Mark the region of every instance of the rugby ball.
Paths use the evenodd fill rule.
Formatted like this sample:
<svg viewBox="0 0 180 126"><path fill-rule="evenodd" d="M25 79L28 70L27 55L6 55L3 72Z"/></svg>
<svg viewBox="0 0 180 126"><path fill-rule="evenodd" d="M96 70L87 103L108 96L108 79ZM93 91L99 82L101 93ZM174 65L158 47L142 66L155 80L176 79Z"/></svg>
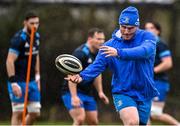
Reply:
<svg viewBox="0 0 180 126"><path fill-rule="evenodd" d="M66 54L61 54L63 55L59 55L55 60L55 64L58 70L67 75L70 74L72 75L75 74L79 73L83 69L81 61L79 59L72 55Z"/></svg>

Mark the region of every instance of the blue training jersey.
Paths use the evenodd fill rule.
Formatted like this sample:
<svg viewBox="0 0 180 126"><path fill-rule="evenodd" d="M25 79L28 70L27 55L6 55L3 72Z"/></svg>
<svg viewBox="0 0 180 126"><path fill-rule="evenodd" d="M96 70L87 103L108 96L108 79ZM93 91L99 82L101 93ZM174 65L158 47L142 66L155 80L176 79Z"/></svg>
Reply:
<svg viewBox="0 0 180 126"><path fill-rule="evenodd" d="M155 54L156 50L156 40L155 36L151 33L143 30L138 29L132 39L128 41L123 40L120 35L120 31L116 30L113 34L111 39L104 44L104 45L109 46L116 48L118 52L118 56L114 57L110 57L106 58L105 55L102 55L100 50L94 62L85 69L80 74L83 80L89 81L95 78L96 77L108 67L111 71L113 73L111 87L112 85L112 94L122 94L127 95L131 97L137 101L140 101L149 100L158 95L158 92L154 86L153 71Z"/></svg>
<svg viewBox="0 0 180 126"><path fill-rule="evenodd" d="M15 75L18 83L19 82L25 82L26 80L27 69L29 53L30 43L30 37L27 33L25 29L21 29L23 30L18 31L11 40L9 51L9 52L14 53L18 56L16 61L15 62ZM39 42L40 37L39 33L36 32L34 38L33 48L32 57L31 69L30 78L31 82L33 80L35 80L35 73L36 57L39 53L39 48L40 40Z"/></svg>
<svg viewBox="0 0 180 126"><path fill-rule="evenodd" d="M91 52L87 44L83 44L76 49L75 50L72 55L73 55L79 59L82 63L83 69L84 69L88 66L94 61L97 54L91 53ZM77 91L87 95L93 96L94 88L92 84L94 80L90 80L92 81L84 81L77 85ZM62 89L62 94L66 93L67 91L69 92L68 84L67 81L64 81L64 83Z"/></svg>
<svg viewBox="0 0 180 126"><path fill-rule="evenodd" d="M171 58L171 53L169 49L168 50L168 46L161 40L163 39L158 38L157 44L156 47L156 51L155 62L154 66L156 67L157 66L161 63L163 58L168 57L170 56ZM167 82L168 81L168 77L166 72L162 72L160 73L156 73L154 74L154 78L155 80L166 81Z"/></svg>

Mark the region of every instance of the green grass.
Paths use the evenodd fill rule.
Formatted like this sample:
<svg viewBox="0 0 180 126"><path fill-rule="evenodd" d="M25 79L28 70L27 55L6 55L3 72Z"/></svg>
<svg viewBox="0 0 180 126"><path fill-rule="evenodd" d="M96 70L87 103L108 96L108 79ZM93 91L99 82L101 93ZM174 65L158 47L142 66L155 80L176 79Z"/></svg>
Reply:
<svg viewBox="0 0 180 126"><path fill-rule="evenodd" d="M58 121L37 121L37 123L36 121L34 125L72 125L72 122L68 122ZM118 122L106 123L105 123L102 122L98 125L123 125ZM10 125L10 121L0 121L0 125ZM159 122L152 122L152 125L165 125L163 123Z"/></svg>
<svg viewBox="0 0 180 126"><path fill-rule="evenodd" d="M73 123L71 122L67 122L53 121L37 121L37 123L36 121L34 125L70 125ZM0 121L0 125L10 125L10 121Z"/></svg>
<svg viewBox="0 0 180 126"><path fill-rule="evenodd" d="M34 124L36 125L72 125L72 122L67 122L53 121L40 121L42 122L39 121Z"/></svg>
<svg viewBox="0 0 180 126"><path fill-rule="evenodd" d="M10 125L10 121L0 121L0 125Z"/></svg>

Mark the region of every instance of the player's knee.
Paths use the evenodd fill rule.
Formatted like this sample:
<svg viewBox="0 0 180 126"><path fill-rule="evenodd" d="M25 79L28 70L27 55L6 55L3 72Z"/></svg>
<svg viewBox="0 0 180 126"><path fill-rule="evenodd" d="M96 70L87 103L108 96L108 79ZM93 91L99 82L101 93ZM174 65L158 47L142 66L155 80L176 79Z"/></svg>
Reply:
<svg viewBox="0 0 180 126"><path fill-rule="evenodd" d="M155 120L159 118L160 115L151 115L151 119Z"/></svg>
<svg viewBox="0 0 180 126"><path fill-rule="evenodd" d="M40 116L40 112L35 112L37 113L30 113L29 112L30 116L35 117L39 117Z"/></svg>
<svg viewBox="0 0 180 126"><path fill-rule="evenodd" d="M87 120L88 125L98 125L99 122L98 119L90 119L92 120Z"/></svg>
<svg viewBox="0 0 180 126"><path fill-rule="evenodd" d="M34 113L36 112L31 113L33 112L29 113L30 118L35 119L39 117L40 116L40 112L38 112Z"/></svg>
<svg viewBox="0 0 180 126"><path fill-rule="evenodd" d="M75 123L79 125L83 124L85 120L85 117L83 116L79 116L75 119Z"/></svg>
<svg viewBox="0 0 180 126"><path fill-rule="evenodd" d="M92 121L92 125L96 125L100 122L98 121L100 120L96 119Z"/></svg>
<svg viewBox="0 0 180 126"><path fill-rule="evenodd" d="M22 112L13 112L12 116L14 116L12 117L18 120L21 120L22 116Z"/></svg>
<svg viewBox="0 0 180 126"><path fill-rule="evenodd" d="M139 120L135 118L130 118L132 119L127 120L126 125L139 125Z"/></svg>

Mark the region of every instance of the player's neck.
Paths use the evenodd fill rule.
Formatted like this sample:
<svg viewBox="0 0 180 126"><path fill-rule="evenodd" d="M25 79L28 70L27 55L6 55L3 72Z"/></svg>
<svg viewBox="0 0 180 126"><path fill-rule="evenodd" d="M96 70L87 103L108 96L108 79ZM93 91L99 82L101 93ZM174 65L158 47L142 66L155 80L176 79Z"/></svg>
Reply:
<svg viewBox="0 0 180 126"><path fill-rule="evenodd" d="M87 42L86 44L88 47L91 53L92 53L94 54L98 51L96 50L91 46L92 45Z"/></svg>
<svg viewBox="0 0 180 126"><path fill-rule="evenodd" d="M30 36L30 32L28 31L27 27L24 27L23 30L25 32Z"/></svg>

